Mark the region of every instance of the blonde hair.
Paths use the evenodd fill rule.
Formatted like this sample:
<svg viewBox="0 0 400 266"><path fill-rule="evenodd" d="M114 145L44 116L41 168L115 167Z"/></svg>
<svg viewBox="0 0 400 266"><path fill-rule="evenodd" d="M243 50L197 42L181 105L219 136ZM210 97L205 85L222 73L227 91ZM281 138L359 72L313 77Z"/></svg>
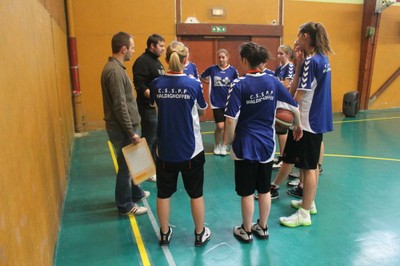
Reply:
<svg viewBox="0 0 400 266"><path fill-rule="evenodd" d="M174 72L182 72L184 68L184 61L188 54L188 49L182 42L174 41L173 42L169 44L166 50L166 60L169 64L169 69Z"/></svg>
<svg viewBox="0 0 400 266"><path fill-rule="evenodd" d="M219 49L217 52L217 55L221 54L219 53L224 53L228 58L229 56L229 54L227 50L222 48L223 49Z"/></svg>

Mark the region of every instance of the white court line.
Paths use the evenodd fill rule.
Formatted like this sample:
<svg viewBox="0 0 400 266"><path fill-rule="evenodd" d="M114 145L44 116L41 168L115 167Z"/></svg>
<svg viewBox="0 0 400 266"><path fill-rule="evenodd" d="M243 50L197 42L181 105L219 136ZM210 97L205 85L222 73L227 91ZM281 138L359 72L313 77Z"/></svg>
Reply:
<svg viewBox="0 0 400 266"><path fill-rule="evenodd" d="M146 199L143 202L144 206L148 208L148 212L147 213L148 215L154 231L158 239L160 238L159 227L156 220ZM167 261L170 266L176 266L176 264L170 251L168 247L168 246L163 245L162 248L163 251Z"/></svg>

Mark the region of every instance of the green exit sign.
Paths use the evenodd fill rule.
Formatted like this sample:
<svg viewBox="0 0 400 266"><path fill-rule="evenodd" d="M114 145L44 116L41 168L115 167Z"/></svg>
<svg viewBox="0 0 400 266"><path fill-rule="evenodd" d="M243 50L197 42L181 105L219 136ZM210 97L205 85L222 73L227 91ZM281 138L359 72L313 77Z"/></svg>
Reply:
<svg viewBox="0 0 400 266"><path fill-rule="evenodd" d="M211 26L211 32L216 33L226 33L227 31L226 26Z"/></svg>

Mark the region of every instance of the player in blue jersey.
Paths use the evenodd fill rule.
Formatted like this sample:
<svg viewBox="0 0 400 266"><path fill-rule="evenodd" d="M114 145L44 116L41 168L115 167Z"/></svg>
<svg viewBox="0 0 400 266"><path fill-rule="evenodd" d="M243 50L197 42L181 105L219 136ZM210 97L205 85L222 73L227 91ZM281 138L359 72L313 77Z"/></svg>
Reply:
<svg viewBox="0 0 400 266"><path fill-rule="evenodd" d="M217 53L218 60L218 64L208 67L200 76L202 80L209 83L209 99L211 107L213 111L216 128L214 134L214 154L223 156L227 154L227 146L221 144L222 140L225 119L224 114L224 109L226 105L228 91L232 81L236 79L239 75L235 67L231 66L228 62L229 62L229 56L228 51L224 49L220 49Z"/></svg>
<svg viewBox="0 0 400 266"><path fill-rule="evenodd" d="M280 80L284 87L290 90L290 86L294 76L294 64L290 61L292 54L292 50L290 46L286 45L280 45L277 52L277 58L280 64L274 72L274 76ZM278 137L280 151L280 155L273 165L273 168L280 168L282 164L281 157L283 153L284 147L286 142L287 134L287 128L277 127L276 130Z"/></svg>
<svg viewBox="0 0 400 266"><path fill-rule="evenodd" d="M184 68L183 72L187 75L194 78L199 79L199 73L196 65L190 61L190 50L188 46L186 45L185 45L188 50L187 61L184 67Z"/></svg>
<svg viewBox="0 0 400 266"><path fill-rule="evenodd" d="M203 246L211 237L211 230L204 226L204 215L205 211L203 195L204 166L205 158L200 128L199 115L203 114L207 106L204 97L200 81L183 73L183 69L187 59L187 48L180 42L173 42L167 47L166 56L166 62L170 65L167 74L156 79L150 84L151 89L150 100L152 105L158 105L158 122L157 137L158 141L156 149L157 158L156 163L157 185L157 210L160 227L160 245L168 245L172 235L172 230L169 225L170 205L170 197L177 191L177 180L179 172L181 172L185 189L190 197L193 218L195 226L195 246Z"/></svg>
<svg viewBox="0 0 400 266"><path fill-rule="evenodd" d="M320 155L321 144L323 137L323 133L333 131L332 114L331 83L331 67L327 55L332 52L330 46L326 30L322 24L313 22L308 22L300 26L298 34L298 46L295 50L296 73L291 88L291 93L295 94L295 98L299 105L303 130L303 138L299 141L295 141L291 136L291 130L289 132L283 156L283 161L287 163L295 164L300 170L304 180L302 200L292 201L291 206L299 210L289 217L280 217L281 224L291 227L304 226L311 225L311 219L310 214L315 214L317 211L315 203L315 198L318 181L318 163Z"/></svg>
<svg viewBox="0 0 400 266"><path fill-rule="evenodd" d="M243 69L247 74L235 80L229 92L225 115L226 119L224 137L226 144L232 144L231 155L235 162L235 190L241 198L243 225L234 227L233 232L234 236L243 242L250 243L253 239L253 234L262 239L268 239L268 231L267 222L270 210L271 200L269 191L270 187L272 167L275 149L275 115L277 104L281 103L295 114L295 122L293 137L296 141L302 137L302 129L300 123L300 116L297 104L287 90L275 77L262 72L263 63L267 61L269 57L267 49L253 42L240 45L240 53ZM254 211L254 199L253 195L257 190L259 199L259 218L256 224L252 223Z"/></svg>

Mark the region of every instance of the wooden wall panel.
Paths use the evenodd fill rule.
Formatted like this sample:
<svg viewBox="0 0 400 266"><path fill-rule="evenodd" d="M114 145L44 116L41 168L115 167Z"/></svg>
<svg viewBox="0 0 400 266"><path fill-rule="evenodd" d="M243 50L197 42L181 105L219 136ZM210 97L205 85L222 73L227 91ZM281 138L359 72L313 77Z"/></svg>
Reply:
<svg viewBox="0 0 400 266"><path fill-rule="evenodd" d="M65 30L56 23L41 1L6 0L1 2L0 7L3 12L0 18L0 33L3 37L0 48L3 52L3 64L0 64L0 84L1 88L0 107L0 145L2 149L0 156L0 265L52 265L54 250L57 239L65 189L67 168L69 165L73 134L72 109L70 101L68 61Z"/></svg>

